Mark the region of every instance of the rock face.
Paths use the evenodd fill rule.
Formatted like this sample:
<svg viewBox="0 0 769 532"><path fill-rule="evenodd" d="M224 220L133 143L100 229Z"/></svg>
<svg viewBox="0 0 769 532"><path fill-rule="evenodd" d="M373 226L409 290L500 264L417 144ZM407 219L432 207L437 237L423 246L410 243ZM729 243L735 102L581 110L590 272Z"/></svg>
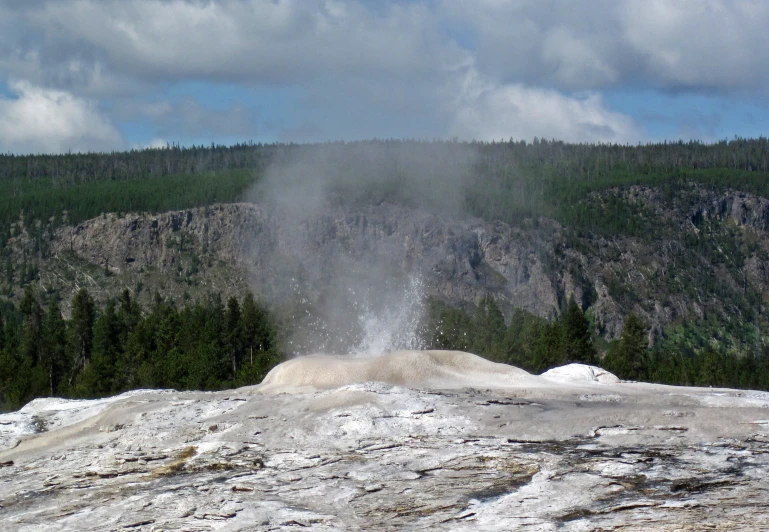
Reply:
<svg viewBox="0 0 769 532"><path fill-rule="evenodd" d="M290 284L300 277L307 286L324 285L342 269L351 277L377 268L388 273L407 272L418 274L426 279L428 293L454 303L475 302L491 292L506 311L516 306L544 315L557 312L559 303L556 288L545 270L540 255L542 250L552 246L538 232L526 233L503 224L474 220L458 221L390 205L379 206L362 213L329 210L298 221L276 217L262 206L242 203L154 215L103 216L78 225L59 229L52 244L54 254L72 251L89 263L118 275L155 269L170 273L183 263L187 254L194 251L249 272L252 283L260 293L278 289L291 290Z"/></svg>
<svg viewBox="0 0 769 532"><path fill-rule="evenodd" d="M31 230L21 228L8 244L17 275L35 261L41 286L61 291L65 306L79 287L87 286L100 304L129 287L149 304L155 290L179 304L214 293L241 296L246 287L273 301L286 302L302 284L302 296L313 302L325 299L320 289L344 283L343 275L360 285L371 285L371 274L392 278L398 275L417 275L422 279L425 293L455 305L478 303L485 296L492 295L508 318L513 308L522 308L542 316L556 315L571 296L588 308L600 334L607 339L618 339L626 316L633 311L659 336L667 324L708 318L725 324L736 318L745 327L752 324L752 314L762 316L769 293L769 200L738 191L715 191L702 185L688 184L671 191L635 186L602 191L581 199L584 215L596 216L595 226L564 227L546 218L522 220L517 226L469 218L459 219L388 204L349 209L322 207L307 213L277 214L274 206L242 203L158 214L107 214L75 226L58 228L50 238L50 257L43 258ZM14 290L0 278L0 289ZM746 338L736 338L731 343L738 347Z"/></svg>
<svg viewBox="0 0 769 532"><path fill-rule="evenodd" d="M437 355L442 371L454 368L459 377L438 382L412 381L409 388L385 382L357 382L322 390L311 387L276 395L258 387L212 393L143 390L97 401L36 400L18 412L0 416L0 519L4 530L271 530L275 529L352 530L436 529L441 530L699 530L703 524L721 530L762 530L769 519L769 393L673 387L617 382L599 368L573 366L539 377L512 370L515 379L500 378L490 387L477 386L477 376L494 377L496 365L476 366L471 354Z"/></svg>

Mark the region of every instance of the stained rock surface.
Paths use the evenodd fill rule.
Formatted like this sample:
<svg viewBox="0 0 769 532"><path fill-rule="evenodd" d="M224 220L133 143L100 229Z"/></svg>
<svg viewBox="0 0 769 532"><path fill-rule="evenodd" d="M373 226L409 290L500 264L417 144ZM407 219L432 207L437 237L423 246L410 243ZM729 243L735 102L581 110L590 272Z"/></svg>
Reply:
<svg viewBox="0 0 769 532"><path fill-rule="evenodd" d="M573 364L538 376L462 353L406 352L368 359L318 357L293 360L258 386L213 393L143 390L95 401L35 400L17 412L0 415L0 521L2 530L319 530L703 530L764 530L769 522L769 393L718 389L689 388L620 382L599 368ZM309 377L295 386L296 373L317 374L318 358L331 371L315 380ZM418 378L407 372L416 363Z"/></svg>

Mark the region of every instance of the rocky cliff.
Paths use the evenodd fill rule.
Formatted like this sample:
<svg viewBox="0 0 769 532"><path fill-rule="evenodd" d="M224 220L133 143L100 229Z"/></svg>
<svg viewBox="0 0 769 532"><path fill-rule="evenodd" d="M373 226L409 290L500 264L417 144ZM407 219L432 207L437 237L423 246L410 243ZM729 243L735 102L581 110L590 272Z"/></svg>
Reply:
<svg viewBox="0 0 769 532"><path fill-rule="evenodd" d="M589 310L601 335L616 339L626 316L632 311L641 315L656 334L675 320L716 318L757 324L763 317L764 302L769 295L768 199L735 191L715 192L699 184L672 191L647 187L614 189L590 196L584 203L588 212L602 213L610 223L617 204L623 205L624 225L612 234L599 230L578 230L545 218L523 220L517 226L471 218L457 219L386 204L355 210L331 208L296 219L287 218L260 204L240 203L159 214L107 214L73 227L61 227L50 237L51 259L40 259L39 285L69 292L85 284L101 301L126 287L148 299L156 289L180 303L212 291L240 295L247 287L273 301L284 301L298 293L313 300L323 299L325 289L348 277L364 285L375 283L374 278L416 275L422 279L425 293L455 305L475 303L488 294L495 298L506 315L519 307L543 316L554 315L571 296ZM10 241L17 261L32 254L26 231Z"/></svg>
<svg viewBox="0 0 769 532"><path fill-rule="evenodd" d="M247 273L252 287L259 292L270 292L274 284L283 280L285 271L275 271L282 264L312 286L341 272L334 270L343 262L352 275L374 267L423 275L426 279L429 294L453 303L475 302L486 294L493 294L505 308L520 307L542 315L558 311L558 298L553 281L545 270L541 256L553 248L545 230L532 231L475 220L454 221L394 206L382 206L358 213L330 211L289 228L260 205L240 203L155 215L130 214L122 217L107 215L73 227L60 228L53 240L52 250L55 256L72 254L117 278L158 271L172 279L191 270L190 264L199 262L198 271L217 266ZM231 288L240 289L239 281Z"/></svg>

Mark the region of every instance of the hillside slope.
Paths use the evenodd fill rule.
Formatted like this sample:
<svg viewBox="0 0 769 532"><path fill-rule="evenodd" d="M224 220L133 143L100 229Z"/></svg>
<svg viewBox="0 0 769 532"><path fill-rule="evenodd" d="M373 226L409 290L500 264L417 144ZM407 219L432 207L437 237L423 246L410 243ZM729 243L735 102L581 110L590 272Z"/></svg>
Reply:
<svg viewBox="0 0 769 532"><path fill-rule="evenodd" d="M39 261L38 284L46 290L62 290L65 302L79 286L87 286L102 302L127 287L148 300L156 290L179 303L215 292L240 295L249 286L268 300L284 302L299 294L316 302L352 279L371 285L386 277L418 276L423 282L423 293L453 305L472 305L491 294L508 317L515 307L543 316L554 316L572 296L587 310L602 337L618 338L626 315L633 311L643 317L657 336L671 323L692 320L714 323L728 334L723 341L738 342L737 337L764 325L764 303L769 293L769 237L769 200L738 191L719 192L691 183L670 196L650 187L631 186L590 194L584 202L589 210L609 218L615 210L633 230L613 237L565 228L548 218L528 219L516 226L473 218L453 219L415 209L386 204L355 210L329 208L301 221L287 220L261 204L239 203L158 214L104 215L71 227L59 227L50 240L51 258ZM12 261L18 268L34 254L32 241L24 231L9 241Z"/></svg>

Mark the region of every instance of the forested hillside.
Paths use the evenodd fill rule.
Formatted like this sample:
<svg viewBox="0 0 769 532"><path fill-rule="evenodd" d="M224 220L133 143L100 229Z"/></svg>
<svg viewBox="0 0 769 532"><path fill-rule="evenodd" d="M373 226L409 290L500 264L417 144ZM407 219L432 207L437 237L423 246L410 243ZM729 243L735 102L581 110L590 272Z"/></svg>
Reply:
<svg viewBox="0 0 769 532"><path fill-rule="evenodd" d="M118 153L24 156L0 155L0 235L7 240L9 227L21 219L30 227L32 220L76 223L104 212L155 212L236 201L271 167L295 160L319 161L336 174L330 183L338 201L349 206L387 201L419 208L438 208L428 192L445 187L450 169L465 163L464 175L447 183L456 187L454 194L466 213L488 219L516 223L529 216L549 216L577 230L597 231L607 235L641 232L613 214L626 214L618 204L611 213L594 217L582 200L592 192L633 185L651 185L670 197L683 183L694 182L718 189L731 188L765 197L769 195L769 139L760 138L705 144L696 141L633 146L574 144L552 141L485 143L381 141L311 145L247 145L154 149ZM361 173L375 174L376 180L367 179Z"/></svg>
<svg viewBox="0 0 769 532"><path fill-rule="evenodd" d="M142 308L127 290L103 309L97 309L87 289L83 288L73 297L71 317L64 320L57 294L52 295L44 303L28 284L18 308L6 307L0 317L0 407L18 407L35 397L48 396L81 397L101 397L136 388L165 388L213 390L258 383L280 359L275 343L275 325L265 308L248 292L241 301L231 296L225 303L215 294L205 301L179 309L168 303L157 293L151 308Z"/></svg>
<svg viewBox="0 0 769 532"><path fill-rule="evenodd" d="M633 146L574 144L552 141L482 143L406 141L377 141L304 145L247 145L157 149L107 154L0 156L0 315L3 321L0 402L13 407L34 396L53 393L77 396L103 395L141 385L209 389L254 381L288 350L280 341L290 336L292 313L284 308L270 310L274 335L268 355L253 370L242 364L244 340L233 348L231 295L246 313L243 297L253 275L238 269L242 246L233 241L228 215L246 216L236 222L263 233L272 221L218 205L236 202L256 203L268 211L284 194L298 196L291 180L317 181L324 221L302 226L321 241L340 242L340 249L353 249L344 235L375 234L397 240L406 222L432 216L409 229L423 248L469 260L467 267L439 270L422 331L425 346L466 349L537 372L567 361L598 362L622 376L674 383L768 388L766 300L769 295L769 140L759 137L714 143L682 142ZM127 224L142 227L142 237L163 244L160 256L132 236L132 257L116 260L127 244L114 232ZM80 299L85 298L94 342L88 357L76 340ZM133 316L134 324L105 332L120 313ZM217 368L204 378L195 368L205 360ZM441 219L455 236L435 237ZM254 255L275 253L275 247L248 250ZM257 289L256 306L268 313ZM510 259L526 255L511 271ZM340 213L353 213L355 220L342 220ZM54 356L52 344L64 346Z"/></svg>

